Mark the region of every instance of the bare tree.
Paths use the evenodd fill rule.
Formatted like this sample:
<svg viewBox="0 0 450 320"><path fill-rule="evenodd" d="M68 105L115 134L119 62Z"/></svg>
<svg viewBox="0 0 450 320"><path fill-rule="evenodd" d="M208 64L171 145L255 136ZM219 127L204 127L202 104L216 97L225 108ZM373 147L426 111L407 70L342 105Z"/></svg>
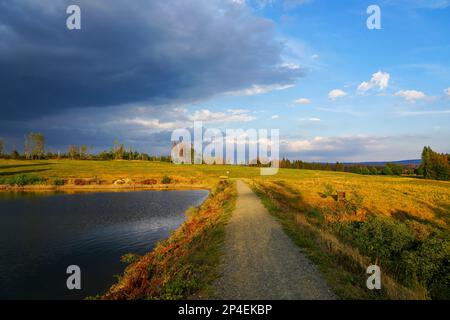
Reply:
<svg viewBox="0 0 450 320"><path fill-rule="evenodd" d="M35 159L40 159L44 156L45 142L45 138L43 134L41 133L28 133L25 137L25 153L27 158Z"/></svg>
<svg viewBox="0 0 450 320"><path fill-rule="evenodd" d="M5 139L4 141L1 137L0 139L0 158L3 154L3 150L5 147Z"/></svg>
<svg viewBox="0 0 450 320"><path fill-rule="evenodd" d="M33 147L32 152L33 158L36 157L37 159L41 159L44 155L45 143L45 138L43 134L41 133L33 133L32 135Z"/></svg>
<svg viewBox="0 0 450 320"><path fill-rule="evenodd" d="M80 153L79 151L80 156L80 159L83 160L87 158L88 153L87 149L88 150L87 146L83 144L80 148Z"/></svg>
<svg viewBox="0 0 450 320"><path fill-rule="evenodd" d="M29 135L25 135L24 138L24 151L26 159L27 159L31 158L31 143L29 137Z"/></svg>
<svg viewBox="0 0 450 320"><path fill-rule="evenodd" d="M0 139L0 156L4 155L3 154L4 147L5 145L4 141L1 137Z"/></svg>
<svg viewBox="0 0 450 320"><path fill-rule="evenodd" d="M78 150L77 146L73 145L69 145L68 150L68 157L72 160L76 159L78 153L77 148Z"/></svg>
<svg viewBox="0 0 450 320"><path fill-rule="evenodd" d="M125 152L125 148L123 144L120 144L118 140L115 140L114 143L114 154L115 160L122 160Z"/></svg>

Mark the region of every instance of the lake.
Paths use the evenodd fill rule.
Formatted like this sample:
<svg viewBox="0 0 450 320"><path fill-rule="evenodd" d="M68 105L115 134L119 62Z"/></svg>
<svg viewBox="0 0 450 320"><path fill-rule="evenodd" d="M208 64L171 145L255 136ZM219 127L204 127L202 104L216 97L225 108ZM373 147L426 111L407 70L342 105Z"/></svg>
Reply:
<svg viewBox="0 0 450 320"><path fill-rule="evenodd" d="M155 191L109 192L74 194L24 193L0 193L0 299L79 299L105 292L116 281L114 276L122 273L126 266L119 258L128 253L144 254L152 250L158 241L166 238L186 220L185 211L190 207L200 205L208 195L208 190L190 190L188 191ZM66 272L69 265L77 265L81 268L82 290L67 290L66 281L69 276Z"/></svg>

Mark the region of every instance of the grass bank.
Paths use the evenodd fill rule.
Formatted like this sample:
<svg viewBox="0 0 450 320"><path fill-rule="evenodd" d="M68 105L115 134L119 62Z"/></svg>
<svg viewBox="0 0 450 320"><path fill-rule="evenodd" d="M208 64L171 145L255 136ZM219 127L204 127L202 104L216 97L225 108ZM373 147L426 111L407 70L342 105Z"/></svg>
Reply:
<svg viewBox="0 0 450 320"><path fill-rule="evenodd" d="M235 205L236 193L235 183L227 181L222 181L215 186L207 200L198 208L189 210L187 221L166 240L159 243L151 253L137 259L129 265L117 283L111 287L109 291L99 298L106 300L161 299L199 299L211 297L213 293L213 283L217 276L217 267L220 262L221 248L224 238L225 226ZM128 255L127 259L134 258Z"/></svg>
<svg viewBox="0 0 450 320"><path fill-rule="evenodd" d="M449 272L450 240L444 227L435 226L432 221L419 222L411 217L405 216L402 221L390 216L363 213L363 201L358 201L352 198L340 204L333 199L330 203L325 194L321 203L312 204L303 199L302 191L295 187L295 183L287 183L283 181L269 182L259 182L253 184L254 189L270 212L279 220L286 232L306 253L313 262L317 264L335 293L343 299L448 299L450 286ZM366 286L366 268L374 263L382 267L382 290L369 291Z"/></svg>

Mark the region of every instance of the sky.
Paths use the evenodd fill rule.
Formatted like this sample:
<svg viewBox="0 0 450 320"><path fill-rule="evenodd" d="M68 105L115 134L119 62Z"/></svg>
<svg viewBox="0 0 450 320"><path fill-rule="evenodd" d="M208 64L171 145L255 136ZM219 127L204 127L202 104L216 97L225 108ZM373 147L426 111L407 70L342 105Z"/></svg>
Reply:
<svg viewBox="0 0 450 320"><path fill-rule="evenodd" d="M135 149L154 154L170 154L170 135L174 129L192 127L194 121L203 121L206 127L224 129L280 129L281 156L309 161L389 161L419 158L423 146L429 145L438 152L450 152L450 0L219 0L171 0L165 1L121 0L26 0L0 1L0 137L5 140L7 149L23 149L23 135L28 132L45 133L47 151L66 152L68 144L85 144L97 151L111 148L115 139ZM77 4L81 10L81 30L67 30L67 6ZM370 30L366 26L368 5L378 5L381 10L381 29Z"/></svg>

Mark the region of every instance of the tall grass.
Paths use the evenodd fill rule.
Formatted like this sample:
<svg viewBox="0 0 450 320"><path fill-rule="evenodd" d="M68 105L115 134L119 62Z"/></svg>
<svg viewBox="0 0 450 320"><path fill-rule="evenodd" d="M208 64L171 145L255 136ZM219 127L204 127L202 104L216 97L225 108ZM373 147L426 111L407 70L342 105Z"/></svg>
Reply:
<svg viewBox="0 0 450 320"><path fill-rule="evenodd" d="M316 208L310 208L299 200L300 193L291 193L288 188L272 183L258 183L253 186L255 191L262 199L269 211L279 219L289 236L300 246L306 249L308 256L319 266L338 296L345 299L410 299L447 298L449 286L445 284L448 277L444 272L448 265L448 253L444 247L448 244L445 239L440 238L440 245L426 259L420 251L411 251L414 247L416 239L408 227L388 217L374 217L362 222L349 221L344 223L339 223L334 220L328 220L325 213ZM383 284L381 291L371 291L366 288L366 268L374 263L382 266L383 274L382 280ZM414 262L424 270L429 270L427 281L419 270L413 270L408 262L400 259L409 259ZM358 232L350 228L360 228ZM437 239L427 238L433 242Z"/></svg>

